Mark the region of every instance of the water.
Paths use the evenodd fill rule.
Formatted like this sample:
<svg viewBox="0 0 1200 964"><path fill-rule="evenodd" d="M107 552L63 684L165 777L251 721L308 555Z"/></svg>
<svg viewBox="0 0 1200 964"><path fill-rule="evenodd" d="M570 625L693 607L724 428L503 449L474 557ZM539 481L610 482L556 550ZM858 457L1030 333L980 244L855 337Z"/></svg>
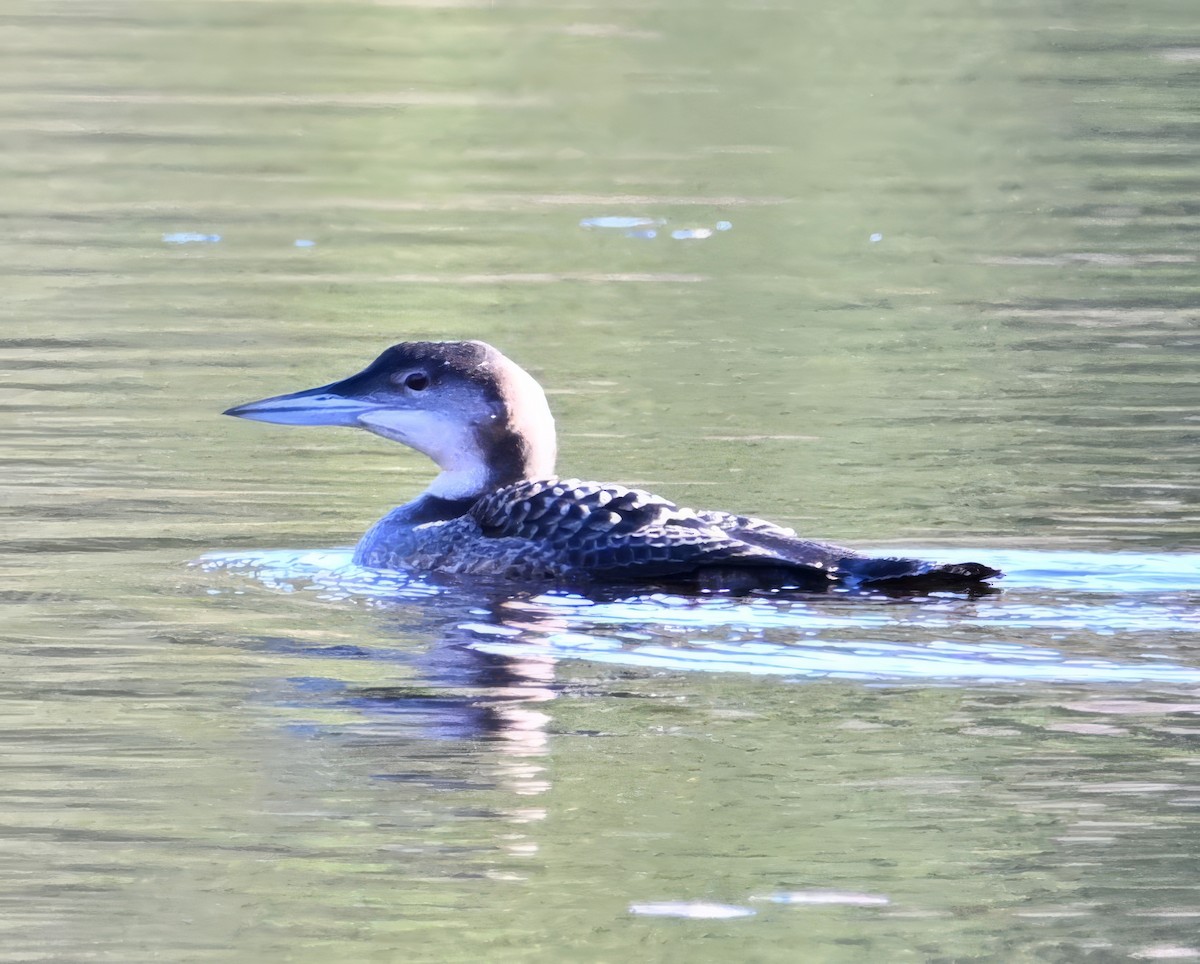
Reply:
<svg viewBox="0 0 1200 964"><path fill-rule="evenodd" d="M0 961L365 961L1146 959L1196 955L1197 522L1196 45L1184 3L993 6L930 0L905 5L353 3L17 0L0 11L9 53L0 63L3 472L0 529L3 672L0 682ZM558 418L564 471L648 486L685 504L752 511L821 538L1001 567L996 596L582 599L355 571L343 546L430 477L422 459L363 434L242 424L215 414L239 401L324 383L357 370L388 343L410 337L485 337L543 380Z"/></svg>
<svg viewBox="0 0 1200 964"><path fill-rule="evenodd" d="M777 593L738 598L718 594L692 597L653 593L605 601L569 592L513 593L509 587L377 571L353 566L350 551L210 554L198 562L206 572L244 572L274 592L307 592L332 603L353 602L387 610L411 604L422 607L440 597L452 597L439 636L466 651L554 664L568 658L665 670L770 674L795 679L855 679L867 682L1031 682L1200 684L1200 668L1157 662L1170 657L1167 651L1147 651L1135 643L1148 637L1155 648L1172 639L1171 653L1186 660L1200 625L1195 599L1200 590L1200 555L994 552L995 561L1008 569L1004 592L976 599L945 592L913 599L850 591L829 594ZM1112 653L1136 652L1137 663L1113 662ZM1105 645L1105 638L1121 635L1124 646ZM1083 649L1103 655L1088 659Z"/></svg>

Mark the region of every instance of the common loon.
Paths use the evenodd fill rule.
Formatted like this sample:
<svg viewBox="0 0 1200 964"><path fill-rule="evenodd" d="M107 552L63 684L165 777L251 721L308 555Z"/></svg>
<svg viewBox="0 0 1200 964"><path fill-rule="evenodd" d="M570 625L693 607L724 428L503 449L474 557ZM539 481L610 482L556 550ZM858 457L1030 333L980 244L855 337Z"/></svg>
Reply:
<svg viewBox="0 0 1200 964"><path fill-rule="evenodd" d="M937 589L986 591L985 581L1001 573L978 563L939 564L908 558L874 558L837 545L800 539L793 530L747 516L682 508L654 494L621 485L555 478L556 444L554 422L542 389L532 376L493 347L480 341L401 343L387 349L363 371L330 385L242 404L224 414L276 424L359 427L422 452L442 471L418 498L391 511L371 527L356 546L354 562L370 568L427 571L565 583L666 585L698 589L826 589L838 584L910 591Z"/></svg>

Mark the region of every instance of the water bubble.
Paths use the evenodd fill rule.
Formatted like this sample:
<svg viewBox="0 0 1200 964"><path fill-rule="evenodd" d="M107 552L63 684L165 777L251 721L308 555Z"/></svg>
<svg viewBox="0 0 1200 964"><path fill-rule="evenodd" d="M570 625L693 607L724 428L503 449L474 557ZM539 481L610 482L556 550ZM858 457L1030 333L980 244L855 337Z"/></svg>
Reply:
<svg viewBox="0 0 1200 964"><path fill-rule="evenodd" d="M293 242L295 248L310 248L316 245L315 241L307 239L298 239Z"/></svg>
<svg viewBox="0 0 1200 964"><path fill-rule="evenodd" d="M653 239L657 237L658 231L652 228L642 228L624 232L626 237L640 239Z"/></svg>
<svg viewBox="0 0 1200 964"><path fill-rule="evenodd" d="M579 222L580 226L586 229L598 228L607 229L632 229L656 225L662 223L655 219L643 217L621 216L602 216L600 217L584 218Z"/></svg>
<svg viewBox="0 0 1200 964"><path fill-rule="evenodd" d="M878 232L870 234L869 239L870 243L880 243L883 239L883 234Z"/></svg>
<svg viewBox="0 0 1200 964"><path fill-rule="evenodd" d="M671 232L671 238L679 240L697 240L710 238L713 234L713 230L708 228L689 228L685 229L678 229Z"/></svg>
<svg viewBox="0 0 1200 964"><path fill-rule="evenodd" d="M725 220L717 221L714 226L717 231L726 231L731 230L733 226L731 222Z"/></svg>
<svg viewBox="0 0 1200 964"><path fill-rule="evenodd" d="M762 898L757 898L780 904L795 905L838 905L861 906L885 906L891 902L886 896L866 893L817 890L803 891L778 892Z"/></svg>
<svg viewBox="0 0 1200 964"><path fill-rule="evenodd" d="M629 912L634 915L693 919L730 919L754 916L757 912L752 909L744 907L707 902L664 901L648 903L635 903L630 905Z"/></svg>
<svg viewBox="0 0 1200 964"><path fill-rule="evenodd" d="M164 233L161 240L166 243L173 244L206 243L217 243L221 241L221 236L217 234L206 234L195 232L175 232L171 233Z"/></svg>

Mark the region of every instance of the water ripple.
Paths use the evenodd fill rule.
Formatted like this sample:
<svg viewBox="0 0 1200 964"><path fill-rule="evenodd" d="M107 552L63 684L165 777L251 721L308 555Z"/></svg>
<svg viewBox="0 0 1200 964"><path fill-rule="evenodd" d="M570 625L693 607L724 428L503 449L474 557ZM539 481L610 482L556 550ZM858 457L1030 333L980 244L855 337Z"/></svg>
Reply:
<svg viewBox="0 0 1200 964"><path fill-rule="evenodd" d="M1161 641L1200 633L1200 619L1193 595L1200 586L1197 555L998 551L986 555L1010 574L1007 591L978 600L949 595L899 600L863 594L784 595L740 599L721 595L688 597L656 593L600 601L575 593L552 591L527 596L494 584L444 583L429 577L354 567L350 549L322 551L280 551L209 554L197 564L206 571L245 574L273 591L313 593L330 602L355 602L381 608L436 602L447 617L446 636L476 651L515 658L576 659L656 670L720 672L871 681L944 682L1033 681L1092 684L1149 682L1172 685L1200 685L1200 669L1180 665L1155 648ZM1100 640L1117 634L1135 641L1136 661L1094 656Z"/></svg>

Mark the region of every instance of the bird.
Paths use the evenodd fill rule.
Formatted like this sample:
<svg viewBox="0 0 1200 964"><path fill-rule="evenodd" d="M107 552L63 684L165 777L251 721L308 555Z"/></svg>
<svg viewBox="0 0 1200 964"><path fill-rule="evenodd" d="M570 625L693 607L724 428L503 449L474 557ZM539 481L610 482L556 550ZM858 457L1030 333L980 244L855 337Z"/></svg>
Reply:
<svg viewBox="0 0 1200 964"><path fill-rule="evenodd" d="M975 562L942 564L913 558L871 556L836 544L802 538L792 529L747 515L682 507L656 494L623 485L557 477L555 423L542 388L530 374L491 345L478 340L401 342L388 348L361 372L327 385L237 405L223 414L280 425L357 427L425 454L441 471L418 497L389 511L364 534L354 550L354 563L365 568L486 577L528 584L653 587L702 592L877 590L905 593L944 590L977 593L993 591L987 582L1003 573Z"/></svg>

